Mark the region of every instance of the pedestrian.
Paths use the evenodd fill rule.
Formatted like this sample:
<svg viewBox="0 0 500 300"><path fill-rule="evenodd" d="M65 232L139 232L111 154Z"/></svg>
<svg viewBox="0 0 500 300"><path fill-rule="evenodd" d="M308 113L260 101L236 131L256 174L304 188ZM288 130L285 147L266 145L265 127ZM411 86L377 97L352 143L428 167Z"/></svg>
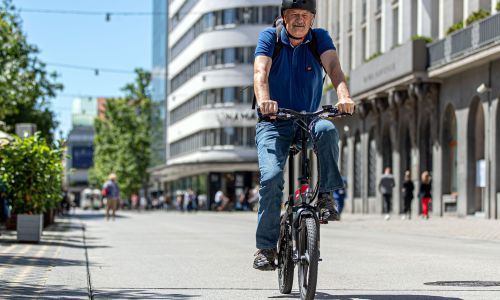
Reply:
<svg viewBox="0 0 500 300"><path fill-rule="evenodd" d="M422 206L422 214L423 218L428 219L429 217L429 206L432 200L431 197L432 183L432 179L430 174L428 171L424 171L421 176L420 194Z"/></svg>
<svg viewBox="0 0 500 300"><path fill-rule="evenodd" d="M344 187L334 191L333 196L337 204L339 215L340 216L341 216L344 206L345 202L345 198L347 194L346 192L347 188L347 182L346 177L342 176L342 179L344 183Z"/></svg>
<svg viewBox="0 0 500 300"><path fill-rule="evenodd" d="M385 219L388 220L390 219L390 214L392 210L392 199L393 189L395 185L395 182L394 177L391 172L391 168L387 167L386 166L384 173L381 178L379 185L379 192L382 194L383 198L383 211L385 214Z"/></svg>
<svg viewBox="0 0 500 300"><path fill-rule="evenodd" d="M111 173L108 178L108 179L103 186L103 195L105 195L107 199L106 204L106 220L109 221L109 211L112 210L112 219L114 222L116 212L120 197L120 191L119 186L117 182L117 177L115 173Z"/></svg>
<svg viewBox="0 0 500 300"><path fill-rule="evenodd" d="M215 195L214 198L214 209L218 211L222 211L228 208L227 206L230 200L224 193L222 190L218 190Z"/></svg>
<svg viewBox="0 0 500 300"><path fill-rule="evenodd" d="M182 191L178 190L176 192L176 206L177 210L184 212L184 204L183 206L184 200L184 195Z"/></svg>
<svg viewBox="0 0 500 300"><path fill-rule="evenodd" d="M9 202L7 190L7 186L4 183L0 176L0 223L6 222L9 217L10 214L9 209Z"/></svg>
<svg viewBox="0 0 500 300"><path fill-rule="evenodd" d="M250 192L248 201L249 205L249 209L252 211L256 211L258 210L259 196L259 192L260 186L257 184Z"/></svg>
<svg viewBox="0 0 500 300"><path fill-rule="evenodd" d="M403 194L404 204L404 212L403 210L404 215L402 217L403 221L407 216L410 220L411 218L411 209L412 203L414 196L414 185L412 180L411 179L411 174L409 170L408 169L405 173L404 181L402 190Z"/></svg>

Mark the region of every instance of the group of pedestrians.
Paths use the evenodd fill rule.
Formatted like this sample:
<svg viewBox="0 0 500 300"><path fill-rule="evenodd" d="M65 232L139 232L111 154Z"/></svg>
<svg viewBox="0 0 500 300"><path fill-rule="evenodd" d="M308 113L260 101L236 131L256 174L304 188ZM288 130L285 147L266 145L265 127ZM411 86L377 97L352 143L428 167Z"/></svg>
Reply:
<svg viewBox="0 0 500 300"><path fill-rule="evenodd" d="M385 219L389 221L392 208L392 200L393 190L395 186L395 182L394 177L391 172L391 168L386 168L379 183L379 190L383 197L383 211L385 214ZM432 197L431 193L432 187L432 178L429 171L425 171L421 174L419 192L419 198L421 202L422 212L421 216L427 220L429 217L429 208L432 201ZM407 170L405 173L404 180L402 185L403 205L403 214L402 219L411 218L412 212L412 204L414 197L415 186L411 177L411 172Z"/></svg>

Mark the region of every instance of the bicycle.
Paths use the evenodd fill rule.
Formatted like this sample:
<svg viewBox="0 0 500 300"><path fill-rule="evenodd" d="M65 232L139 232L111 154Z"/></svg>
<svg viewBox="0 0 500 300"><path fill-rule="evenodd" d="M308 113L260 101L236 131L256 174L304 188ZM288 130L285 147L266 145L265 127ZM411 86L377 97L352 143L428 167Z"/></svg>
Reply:
<svg viewBox="0 0 500 300"><path fill-rule="evenodd" d="M293 272L296 264L298 268L298 282L301 299L306 300L315 299L318 270L318 264L321 260L319 247L320 243L320 234L319 229L320 223L318 215L319 211L317 204L317 198L319 190L319 173L314 191L310 186L311 177L310 170L310 163L307 153L307 144L310 137L313 142L313 150L319 163L317 152L311 132L316 120L325 119L331 120L335 118L352 114L339 113L337 109L330 105L324 105L321 110L313 113L301 112L280 108L277 113L264 116L264 120L293 120L300 127L299 148L295 142L289 149L289 192L294 191L294 156L301 153L301 166L299 179L300 187L295 192L289 196L285 204L285 212L281 215L280 228L280 236L278 242L278 262L277 266L278 272L279 289L282 294L287 294L291 293L294 277Z"/></svg>

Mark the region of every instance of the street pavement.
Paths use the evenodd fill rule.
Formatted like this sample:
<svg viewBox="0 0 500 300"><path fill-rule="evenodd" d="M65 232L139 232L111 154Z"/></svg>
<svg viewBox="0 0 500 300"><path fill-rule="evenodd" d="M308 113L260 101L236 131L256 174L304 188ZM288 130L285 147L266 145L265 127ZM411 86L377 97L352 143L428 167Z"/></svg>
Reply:
<svg viewBox="0 0 500 300"><path fill-rule="evenodd" d="M251 267L255 250L255 229L257 217L255 213L226 213L126 212L120 211L115 222L104 220L102 212L77 211L72 218L59 220L59 225L45 232L42 244L18 244L12 241L12 232L0 236L0 299L88 299L89 291L95 299L299 299L296 281L291 295L281 295L277 289L277 272L258 272ZM417 300L500 299L500 221L483 220L474 218L458 219L446 219L440 218L384 221L381 216L366 216L346 215L341 222L321 226L321 255L317 299Z"/></svg>

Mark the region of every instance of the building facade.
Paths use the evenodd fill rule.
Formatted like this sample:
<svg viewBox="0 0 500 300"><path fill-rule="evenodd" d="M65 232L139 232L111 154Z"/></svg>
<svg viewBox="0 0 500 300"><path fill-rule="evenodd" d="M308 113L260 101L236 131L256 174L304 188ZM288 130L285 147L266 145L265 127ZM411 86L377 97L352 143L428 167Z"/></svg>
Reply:
<svg viewBox="0 0 500 300"><path fill-rule="evenodd" d="M93 145L95 132L94 127L94 120L98 115L98 110L97 99L93 98L75 98L72 104L72 128L69 133L67 141L67 152L68 156L65 163L65 181L67 185L68 192L74 197L75 202L79 205L80 201L80 195L83 190L89 186L88 169L93 166L93 159L94 149Z"/></svg>
<svg viewBox="0 0 500 300"><path fill-rule="evenodd" d="M151 167L156 167L165 164L166 160L166 123L167 75L166 77L167 69L168 33L168 0L153 0L153 43L152 48L153 52L152 69L152 99L155 106L152 127L153 131L151 143L152 147Z"/></svg>
<svg viewBox="0 0 500 300"><path fill-rule="evenodd" d="M348 198L346 209L353 213L382 213L382 198L378 190L378 183L385 167L392 168L396 183L393 199L393 213L402 213L402 183L405 170L410 170L416 189L412 209L414 215L420 214L421 206L418 196L421 172L430 171L433 177L432 194L432 214L436 216L452 215L461 217L471 215L495 219L500 217L500 114L499 104L500 90L500 17L497 0L318 0L317 26L327 28L334 38L344 71L348 74L351 93L357 103L357 113L355 117L339 120L337 124L341 138L341 169L348 182ZM492 16L475 22L458 31L447 34L448 28L459 22L467 23L469 16L482 9ZM336 103L335 94L332 90L325 95L325 103Z"/></svg>
<svg viewBox="0 0 500 300"><path fill-rule="evenodd" d="M169 2L168 77L167 120L167 130L166 166L152 170L153 179L163 186L168 196L173 197L175 192L191 188L201 194L206 194L210 203L217 191L221 190L233 200L242 192L258 183L258 169L255 145L255 115L251 108L253 96L253 71L254 51L259 33L265 26L270 26L278 15L281 0L262 0L248 1L242 0L222 1L200 0L175 0Z"/></svg>

